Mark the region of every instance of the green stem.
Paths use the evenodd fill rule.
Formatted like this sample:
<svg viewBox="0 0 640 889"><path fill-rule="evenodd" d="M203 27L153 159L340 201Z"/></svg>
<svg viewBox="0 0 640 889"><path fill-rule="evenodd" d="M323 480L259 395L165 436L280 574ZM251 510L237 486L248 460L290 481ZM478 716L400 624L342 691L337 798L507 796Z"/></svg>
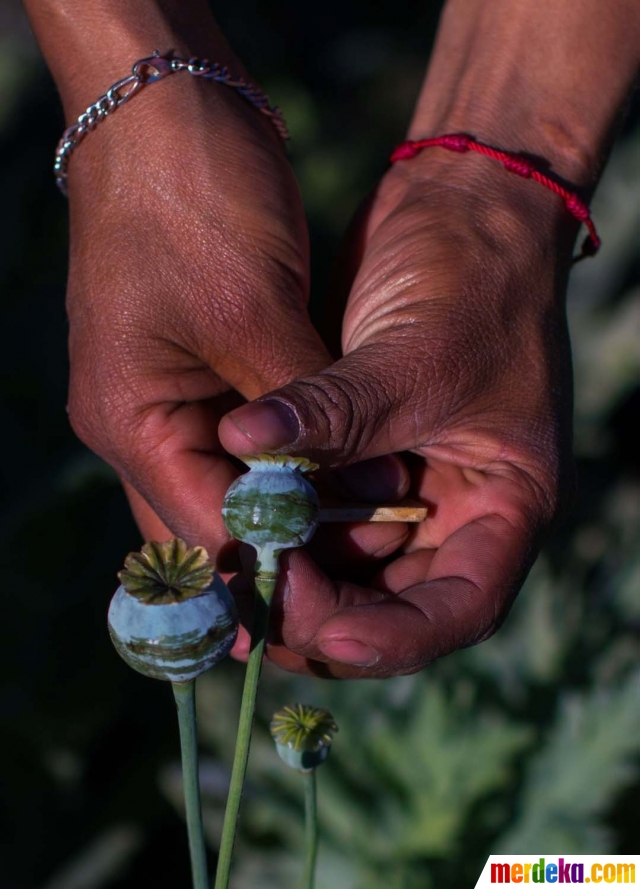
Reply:
<svg viewBox="0 0 640 889"><path fill-rule="evenodd" d="M181 749L183 784L191 864L193 889L208 889L207 862L202 820L198 771L198 756L196 730L195 699L195 680L184 683L171 683L177 707Z"/></svg>
<svg viewBox="0 0 640 889"><path fill-rule="evenodd" d="M278 576L277 556L269 557L259 553L258 572L255 579L256 593L255 610L251 641L251 647L246 670L231 778L225 813L214 889L228 889L230 871L238 817L248 760L258 683L261 670L271 603Z"/></svg>
<svg viewBox="0 0 640 889"><path fill-rule="evenodd" d="M318 848L317 788L316 781L316 768L308 770L301 771L304 785L305 805L305 864L303 884L303 889L314 889L315 881L315 872Z"/></svg>

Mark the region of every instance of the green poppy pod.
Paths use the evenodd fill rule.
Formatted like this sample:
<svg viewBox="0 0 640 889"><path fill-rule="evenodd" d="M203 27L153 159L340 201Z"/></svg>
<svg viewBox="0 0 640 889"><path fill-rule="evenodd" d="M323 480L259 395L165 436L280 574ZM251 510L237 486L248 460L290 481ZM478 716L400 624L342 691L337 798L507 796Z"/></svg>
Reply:
<svg viewBox="0 0 640 889"><path fill-rule="evenodd" d="M244 457L244 461L249 467L249 472L237 479L230 487L224 499L222 513L226 527L235 538L251 545L257 550L259 563L255 570L275 570L274 559L282 550L302 546L311 538L317 527L319 508L318 497L312 485L304 478L303 473L312 471L318 467L304 458L295 458L284 456L262 455L258 457Z"/></svg>
<svg viewBox="0 0 640 889"><path fill-rule="evenodd" d="M270 732L275 742L278 755L287 765L302 771L310 771L326 760L330 751L334 733L339 729L332 715L328 710L301 704L295 704L283 708L275 713L270 724Z"/></svg>
<svg viewBox="0 0 640 889"><path fill-rule="evenodd" d="M140 552L130 554L125 561L125 569L118 574L122 583L111 601L108 614L108 625L111 638L119 654L133 669L150 677L180 683L191 681L226 656L232 647L237 635L238 621L233 598L202 547L189 548L180 538L161 543L152 542L145 545Z"/></svg>

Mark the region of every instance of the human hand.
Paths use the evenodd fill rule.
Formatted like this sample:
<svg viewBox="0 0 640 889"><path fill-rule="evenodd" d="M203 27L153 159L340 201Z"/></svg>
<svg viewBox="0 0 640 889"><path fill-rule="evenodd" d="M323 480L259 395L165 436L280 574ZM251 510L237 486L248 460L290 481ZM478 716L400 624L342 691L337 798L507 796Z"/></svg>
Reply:
<svg viewBox="0 0 640 889"><path fill-rule="evenodd" d="M114 467L125 483L143 534L158 540L175 533L216 551L229 539L220 519L221 499L238 472L219 445L216 428L224 411L303 374L320 370L331 360L307 315L308 251L306 227L295 180L278 138L269 121L227 87L198 81L186 74L176 74L151 87L98 128L73 155L70 172L71 260L68 292L71 369L69 414L76 433Z"/></svg>
<svg viewBox="0 0 640 889"><path fill-rule="evenodd" d="M290 380L328 365L331 360L307 315L308 251L306 227L295 180L272 124L228 87L177 73L146 89L93 132L73 154L70 165L71 257L68 297L71 355L70 420L81 438L113 465L123 481L144 537L161 540L177 534L210 550L224 576L237 566L236 550L221 521L222 497L239 471L218 441L217 426L223 412ZM208 55L237 75L249 77L218 30L203 0L136 0L135 4L105 4L98 0L27 2L32 24L62 96L68 123L137 59L148 55L152 46L172 47L177 56ZM390 531L379 526L349 529L332 537L332 550L385 551ZM400 467L394 457L370 467L382 497L392 496ZM351 486L373 491L364 471L352 475ZM249 642L244 631L239 632L238 651Z"/></svg>
<svg viewBox="0 0 640 889"><path fill-rule="evenodd" d="M286 574L276 598L271 659L289 669L339 677L381 677L417 671L437 657L487 638L500 624L572 485L570 446L571 380L569 346L562 298L569 266L573 228L551 195L523 189L500 170L479 189L448 159L431 158L391 169L375 195L354 239L356 273L346 312L343 334L344 358L319 373L302 378L225 417L220 426L221 444L234 454L276 451L307 456L328 470L384 454L407 452L412 493L430 506L427 520L397 542L393 557L381 568L366 560L350 565L332 563L316 549L318 564L303 550L286 556Z"/></svg>
<svg viewBox="0 0 640 889"><path fill-rule="evenodd" d="M174 535L208 547L224 577L236 566L236 549L221 521L222 498L239 471L217 441L217 424L226 410L331 362L307 314L308 278L307 233L295 179L270 123L228 89L178 74L153 87L88 138L72 159L70 187L72 248L68 298L71 366L70 417L77 434L119 472L144 538L162 540ZM332 535L350 546L381 550L393 532L378 525ZM237 651L249 643L245 632L240 633ZM129 162L134 138L136 163Z"/></svg>

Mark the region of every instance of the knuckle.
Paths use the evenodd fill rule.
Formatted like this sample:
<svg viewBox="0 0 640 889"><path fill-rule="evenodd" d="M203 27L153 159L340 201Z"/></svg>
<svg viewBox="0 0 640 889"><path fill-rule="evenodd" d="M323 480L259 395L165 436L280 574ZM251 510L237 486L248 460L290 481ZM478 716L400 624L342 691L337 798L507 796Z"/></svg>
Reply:
<svg viewBox="0 0 640 889"><path fill-rule="evenodd" d="M130 449L129 439L134 440L129 434L129 424L126 419L127 415L127 401L113 388L95 384L90 378L83 379L76 374L72 374L70 385L67 411L70 424L77 437L88 447L112 465L119 466L124 464L126 455Z"/></svg>
<svg viewBox="0 0 640 889"><path fill-rule="evenodd" d="M323 449L324 459L335 457L340 463L354 461L369 445L385 418L383 390L374 388L364 379L342 373L338 370L332 369L311 379L300 381L293 386L299 391L303 431L313 428L316 436L320 433L326 444Z"/></svg>

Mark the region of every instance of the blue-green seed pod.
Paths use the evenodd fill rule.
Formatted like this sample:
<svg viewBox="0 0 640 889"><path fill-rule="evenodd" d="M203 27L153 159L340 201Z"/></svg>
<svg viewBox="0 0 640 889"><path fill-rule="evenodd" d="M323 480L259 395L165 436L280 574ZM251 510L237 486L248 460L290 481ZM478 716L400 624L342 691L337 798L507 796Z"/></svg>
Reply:
<svg viewBox="0 0 640 889"><path fill-rule="evenodd" d="M334 733L338 731L338 727L332 715L328 710L301 704L295 704L283 708L275 713L270 724L270 732L275 742L278 755L287 765L302 771L310 771L326 760L330 751Z"/></svg>
<svg viewBox="0 0 640 889"><path fill-rule="evenodd" d="M263 569L272 570L271 564L275 556L285 549L302 546L311 538L317 527L319 507L317 494L311 484L304 478L303 473L312 471L318 467L304 458L295 458L284 456L262 455L242 458L251 470L236 480L230 487L225 496L222 513L226 527L235 538L252 546L258 551L258 559Z"/></svg>
<svg viewBox="0 0 640 889"><path fill-rule="evenodd" d="M175 539L162 543L150 542L140 552L130 554L125 561L125 569L118 575L122 583L111 600L108 615L108 625L111 638L119 654L131 667L149 677L181 683L193 680L228 654L237 636L238 621L233 598L202 547L189 548L182 540Z"/></svg>

